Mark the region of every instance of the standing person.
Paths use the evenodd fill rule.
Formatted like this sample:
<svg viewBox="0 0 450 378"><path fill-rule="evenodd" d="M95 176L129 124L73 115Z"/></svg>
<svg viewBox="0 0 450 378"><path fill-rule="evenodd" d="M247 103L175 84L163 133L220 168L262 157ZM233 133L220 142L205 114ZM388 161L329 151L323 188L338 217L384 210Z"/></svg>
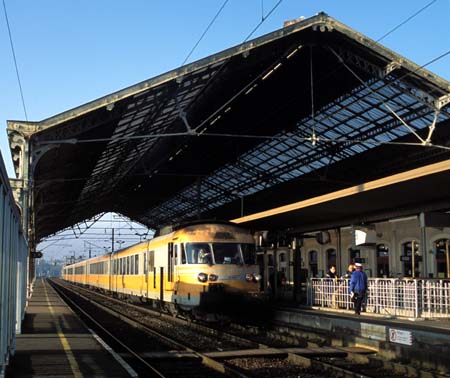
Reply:
<svg viewBox="0 0 450 378"><path fill-rule="evenodd" d="M336 267L334 266L330 266L329 270L327 271L326 276L328 278L333 278L333 279L337 278L336 269Z"/></svg>
<svg viewBox="0 0 450 378"><path fill-rule="evenodd" d="M328 280L324 280L325 288L324 288L327 293L326 300L327 298L327 306L330 307L336 307L336 302L335 298L336 294L336 280L337 278L336 267L332 265L329 269L326 274L326 278L328 278Z"/></svg>
<svg viewBox="0 0 450 378"><path fill-rule="evenodd" d="M367 275L363 272L361 263L355 263L355 271L352 273L350 278L349 293L351 295L351 299L354 301L355 311L355 315L360 315L362 303L365 297L368 288L367 283Z"/></svg>
<svg viewBox="0 0 450 378"><path fill-rule="evenodd" d="M347 271L341 278L346 279L350 279L350 278L352 274L355 270L355 265L353 264L349 264Z"/></svg>

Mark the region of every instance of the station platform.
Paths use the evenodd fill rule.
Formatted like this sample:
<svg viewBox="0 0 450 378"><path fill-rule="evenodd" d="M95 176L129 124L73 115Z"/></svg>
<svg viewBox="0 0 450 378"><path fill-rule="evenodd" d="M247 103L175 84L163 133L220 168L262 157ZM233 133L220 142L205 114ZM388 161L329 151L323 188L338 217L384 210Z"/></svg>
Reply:
<svg viewBox="0 0 450 378"><path fill-rule="evenodd" d="M289 305L277 308L276 320L282 324L318 331L330 339L332 346L350 345L372 349L380 355L392 360L409 361L411 365L421 369L430 369L440 372L446 376L450 376L450 359L448 358L450 350L450 319L414 320L403 318L390 318L368 312L362 312L360 316L354 314L350 311L322 308L313 308ZM417 371L413 376L421 376Z"/></svg>
<svg viewBox="0 0 450 378"><path fill-rule="evenodd" d="M393 328L400 328L415 331L424 331L432 333L437 333L448 337L450 343L450 318L420 319L416 319L389 317L364 311L358 316L353 313L353 311L322 308L296 307L298 308L290 308L295 311L310 315L317 316L319 315L325 318L339 318L346 319L362 323L369 323L383 325Z"/></svg>
<svg viewBox="0 0 450 378"><path fill-rule="evenodd" d="M107 350L107 346L102 345L99 337L91 332L45 280L40 279L35 282L33 293L28 305L22 327L22 333L17 336L15 352L6 371L6 377L16 378L33 377L59 378L68 377L128 377L137 375L119 356Z"/></svg>

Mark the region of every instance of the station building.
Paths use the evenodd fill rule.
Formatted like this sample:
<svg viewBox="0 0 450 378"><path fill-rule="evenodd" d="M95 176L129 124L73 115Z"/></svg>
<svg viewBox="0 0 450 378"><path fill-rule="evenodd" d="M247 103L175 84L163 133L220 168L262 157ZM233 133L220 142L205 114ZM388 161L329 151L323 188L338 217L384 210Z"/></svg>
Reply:
<svg viewBox="0 0 450 378"><path fill-rule="evenodd" d="M325 241L321 235L318 242L316 238L308 238L304 240L304 249L305 257L302 265L307 268L309 277L325 277L326 273L330 266L338 266L338 275L344 275L348 265L355 262L361 262L368 277L389 278L406 277L449 278L446 247L450 239L450 228L427 228L426 247L427 271L424 270L423 257L421 253L421 232L418 215L406 218L394 219L374 224L369 227L359 226L360 227L351 226L318 233L325 236ZM414 247L415 271L413 276L412 251ZM357 234L365 240L358 240Z"/></svg>

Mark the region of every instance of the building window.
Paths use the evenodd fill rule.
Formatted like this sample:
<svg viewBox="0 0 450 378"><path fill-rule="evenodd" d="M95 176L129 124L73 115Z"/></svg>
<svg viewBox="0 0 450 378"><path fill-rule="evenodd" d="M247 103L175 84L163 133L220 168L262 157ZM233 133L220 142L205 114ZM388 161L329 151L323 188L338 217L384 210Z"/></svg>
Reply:
<svg viewBox="0 0 450 378"><path fill-rule="evenodd" d="M314 250L313 250L309 252L309 264L311 277L317 277L318 273L318 252Z"/></svg>
<svg viewBox="0 0 450 378"><path fill-rule="evenodd" d="M336 255L336 250L333 248L329 248L331 249L327 249L326 253L327 259L327 271L332 266L336 267L336 260L337 262Z"/></svg>
<svg viewBox="0 0 450 378"><path fill-rule="evenodd" d="M382 244L378 244L376 248L377 264L377 277L385 277L385 278L389 277L389 249L386 245Z"/></svg>
<svg viewBox="0 0 450 378"><path fill-rule="evenodd" d="M435 241L434 246L436 253L436 266L437 278L450 278L450 263L450 256L447 256L447 251L450 249L450 239L442 239Z"/></svg>
<svg viewBox="0 0 450 378"><path fill-rule="evenodd" d="M403 271L405 277L411 277L415 278L420 277L420 273L419 264L421 261L421 256L419 256L419 250L420 244L416 241L409 241L411 242L406 242L402 244L402 252L401 261L403 261ZM414 254L411 252L414 247ZM413 272L413 264L414 266L414 275ZM414 261L412 256L414 255Z"/></svg>
<svg viewBox="0 0 450 378"><path fill-rule="evenodd" d="M360 259L361 259L360 254L361 256L360 251L359 249L354 249L350 248L348 249L349 253L350 260L349 262L350 264L354 264L356 262L361 262Z"/></svg>

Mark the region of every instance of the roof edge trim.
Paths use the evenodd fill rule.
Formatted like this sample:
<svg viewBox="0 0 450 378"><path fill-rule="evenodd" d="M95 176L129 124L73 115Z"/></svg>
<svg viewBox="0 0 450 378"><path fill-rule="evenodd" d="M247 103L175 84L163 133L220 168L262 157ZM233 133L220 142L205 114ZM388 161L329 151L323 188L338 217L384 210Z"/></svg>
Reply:
<svg viewBox="0 0 450 378"><path fill-rule="evenodd" d="M229 220L240 225L245 223L296 210L343 198L384 187L426 176L445 171L450 169L450 160L447 160L429 165L382 178L357 185L334 192L305 200L260 212L243 217Z"/></svg>

